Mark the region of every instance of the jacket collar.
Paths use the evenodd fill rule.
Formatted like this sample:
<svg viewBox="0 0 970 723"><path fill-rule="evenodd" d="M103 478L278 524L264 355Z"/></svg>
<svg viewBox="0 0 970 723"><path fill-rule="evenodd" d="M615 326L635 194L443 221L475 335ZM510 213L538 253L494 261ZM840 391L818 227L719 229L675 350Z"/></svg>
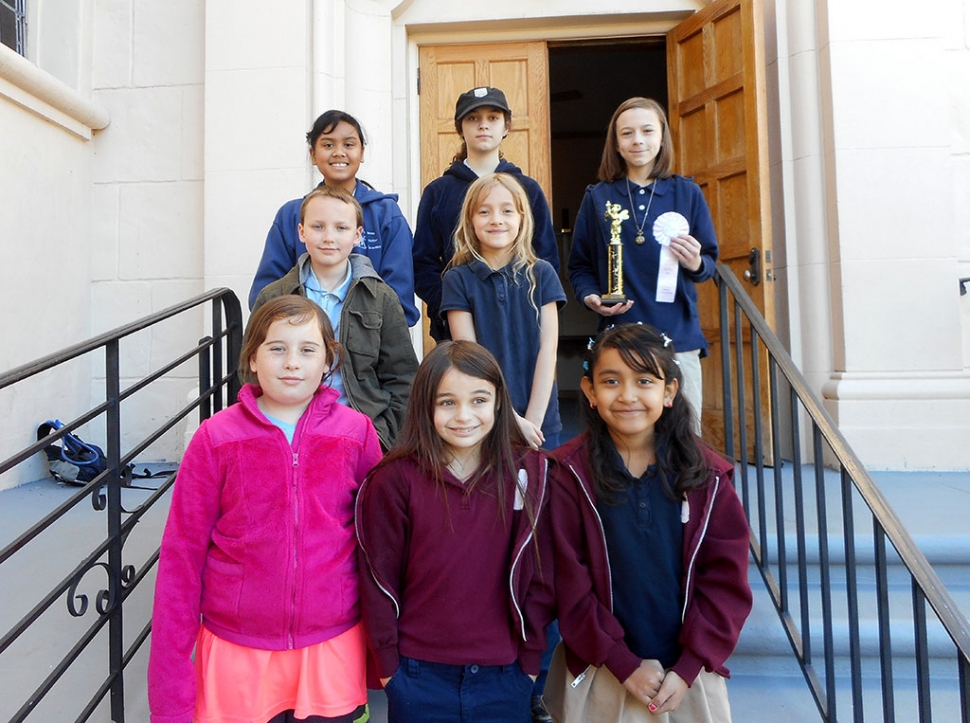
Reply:
<svg viewBox="0 0 970 723"><path fill-rule="evenodd" d="M257 384L247 383L242 386L237 397L238 403L259 421L265 424L272 424L259 409L257 402L257 398L262 395L262 391ZM328 385L321 385L314 394L306 412L317 414L328 410L337 403L338 393Z"/></svg>

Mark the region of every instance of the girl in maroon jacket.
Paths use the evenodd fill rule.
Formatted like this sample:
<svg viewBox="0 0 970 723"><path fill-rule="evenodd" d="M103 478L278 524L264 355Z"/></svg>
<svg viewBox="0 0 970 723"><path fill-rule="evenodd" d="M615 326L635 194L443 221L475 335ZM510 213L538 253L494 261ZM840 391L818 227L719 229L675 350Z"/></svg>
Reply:
<svg viewBox="0 0 970 723"><path fill-rule="evenodd" d="M545 626L552 618L551 532L545 519L547 457L543 452L530 450L520 430L497 361L485 348L471 341L441 342L422 362L415 378L402 431L383 462L368 476L358 495L356 520L361 559L361 589L364 626L378 672L388 698L388 723L475 721L501 723L529 722L532 685L545 647Z"/></svg>
<svg viewBox="0 0 970 723"><path fill-rule="evenodd" d="M561 463L551 477L551 518L554 522L556 589L563 646L553 661L544 697L556 721L599 721L730 721L724 662L732 652L752 603L747 577L749 527L732 484L733 466L702 444L693 433L693 409L678 393L682 379L670 340L647 325L626 324L605 330L589 348L581 385L589 405L586 411L588 431L553 453Z"/></svg>

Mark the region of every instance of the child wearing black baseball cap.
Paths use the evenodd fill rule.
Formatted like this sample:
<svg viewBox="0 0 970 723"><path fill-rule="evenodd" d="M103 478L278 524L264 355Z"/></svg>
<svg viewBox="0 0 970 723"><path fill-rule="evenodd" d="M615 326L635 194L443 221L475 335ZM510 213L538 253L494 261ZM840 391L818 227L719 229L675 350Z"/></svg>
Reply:
<svg viewBox="0 0 970 723"><path fill-rule="evenodd" d="M462 93L456 101L455 128L462 140L461 148L446 171L426 187L420 200L414 234L414 272L416 293L427 305L432 337L438 341L450 338L446 322L440 315L442 274L454 252L453 235L458 223L462 205L468 187L476 178L495 172L512 174L527 192L535 224L532 242L535 253L559 269L558 251L548 203L538 183L524 174L521 169L503 157L500 145L511 129L512 112L503 90L488 86L480 86Z"/></svg>

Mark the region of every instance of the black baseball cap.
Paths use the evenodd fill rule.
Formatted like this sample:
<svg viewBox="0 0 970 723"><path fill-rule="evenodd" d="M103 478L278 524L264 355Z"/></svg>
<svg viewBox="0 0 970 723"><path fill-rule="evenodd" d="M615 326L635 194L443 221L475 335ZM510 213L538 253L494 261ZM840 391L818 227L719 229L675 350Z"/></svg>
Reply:
<svg viewBox="0 0 970 723"><path fill-rule="evenodd" d="M496 107L511 115L511 111L503 91L494 87L484 86L471 89L460 95L456 103L455 120L458 121L471 111L477 108L485 106Z"/></svg>

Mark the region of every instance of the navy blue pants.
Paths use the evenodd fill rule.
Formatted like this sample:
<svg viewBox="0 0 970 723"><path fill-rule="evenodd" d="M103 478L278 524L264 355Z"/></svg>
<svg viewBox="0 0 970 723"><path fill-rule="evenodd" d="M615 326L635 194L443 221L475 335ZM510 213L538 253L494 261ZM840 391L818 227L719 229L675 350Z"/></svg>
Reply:
<svg viewBox="0 0 970 723"><path fill-rule="evenodd" d="M518 663L500 666L472 665L451 665L415 660L402 656L399 669L385 687L388 703L388 723L529 723L531 716L530 702L533 685L531 678L522 671Z"/></svg>

